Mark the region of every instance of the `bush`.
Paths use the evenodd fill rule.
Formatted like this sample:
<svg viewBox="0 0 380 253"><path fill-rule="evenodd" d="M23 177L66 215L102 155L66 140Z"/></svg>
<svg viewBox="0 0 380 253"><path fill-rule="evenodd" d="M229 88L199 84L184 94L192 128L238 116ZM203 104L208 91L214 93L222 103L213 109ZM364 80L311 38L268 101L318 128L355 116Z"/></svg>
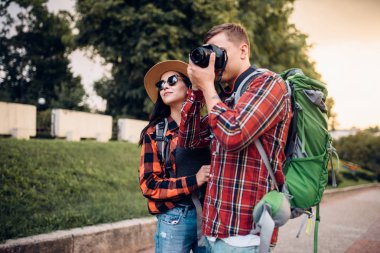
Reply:
<svg viewBox="0 0 380 253"><path fill-rule="evenodd" d="M360 170L356 172L356 176L359 178L370 181L375 181L376 179L376 174L368 171L362 170Z"/></svg>
<svg viewBox="0 0 380 253"><path fill-rule="evenodd" d="M379 127L375 127L360 131L355 135L340 138L339 140L335 142L335 146L339 154L340 158L357 164L361 166L362 168L372 172L373 173L379 173L380 163L380 132Z"/></svg>
<svg viewBox="0 0 380 253"><path fill-rule="evenodd" d="M356 177L354 172L344 171L341 172L341 173L343 177L349 180L358 181L358 177Z"/></svg>

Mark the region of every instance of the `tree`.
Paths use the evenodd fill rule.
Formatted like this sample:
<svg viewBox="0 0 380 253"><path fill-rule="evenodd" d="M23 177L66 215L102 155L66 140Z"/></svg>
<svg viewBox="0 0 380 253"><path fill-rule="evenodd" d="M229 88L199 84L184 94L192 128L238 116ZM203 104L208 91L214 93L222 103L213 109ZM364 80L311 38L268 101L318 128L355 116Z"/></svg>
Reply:
<svg viewBox="0 0 380 253"><path fill-rule="evenodd" d="M329 123L329 129L335 131L337 127L339 124L337 120L337 115L334 111L333 108L335 104L334 98L330 97L326 99L327 111L327 115L329 120L328 125Z"/></svg>
<svg viewBox="0 0 380 253"><path fill-rule="evenodd" d="M355 135L344 137L335 142L335 146L338 152L341 159L353 162L358 164L364 168L373 172L377 174L379 180L380 172L380 132L379 127L373 127L375 128L370 128L360 131Z"/></svg>
<svg viewBox="0 0 380 253"><path fill-rule="evenodd" d="M147 70L157 62L168 59L178 59L187 61L190 50L200 45L204 34L214 25L229 22L241 22L247 29L252 42L253 62L262 67L268 67L276 71L281 71L291 67L300 67L307 73L315 77L319 77L307 56L306 36L298 31L293 25L289 24L288 19L291 13L294 0L268 1L234 1L230 0L216 1L192 0L168 1L111 1L79 0L76 6L78 14L77 26L79 33L77 41L80 46L93 48L94 54L100 54L107 62L112 64L112 79L105 78L95 84L95 88L98 94L107 100L107 112L113 115L132 116L139 118L146 118L151 109L151 104L145 93L143 85L143 78Z"/></svg>
<svg viewBox="0 0 380 253"><path fill-rule="evenodd" d="M301 68L305 74L316 79L320 79L320 74L315 71L315 63L311 61L308 56L308 51L310 47L306 41L307 36L299 31L294 24L289 24L289 18L293 11L294 0L266 1L254 0L256 1L249 1L239 0L237 8L239 12L238 19L246 28L250 37L252 54L251 62L263 67L268 68L277 72L281 72L289 68Z"/></svg>
<svg viewBox="0 0 380 253"><path fill-rule="evenodd" d="M82 87L80 77L74 77L70 70L68 55L74 47L72 31L70 25L73 21L73 17L67 12L61 12L58 14L49 13L46 6L47 0L39 0L25 1L21 0L11 1L2 1L0 5L0 12L3 23L3 27L0 32L0 98L2 101L26 103L37 105L39 97L44 99L40 103L46 102L39 109L56 107L68 109L86 109L87 107L81 103L85 95L84 87ZM12 17L8 10L11 4L18 8L17 18Z"/></svg>

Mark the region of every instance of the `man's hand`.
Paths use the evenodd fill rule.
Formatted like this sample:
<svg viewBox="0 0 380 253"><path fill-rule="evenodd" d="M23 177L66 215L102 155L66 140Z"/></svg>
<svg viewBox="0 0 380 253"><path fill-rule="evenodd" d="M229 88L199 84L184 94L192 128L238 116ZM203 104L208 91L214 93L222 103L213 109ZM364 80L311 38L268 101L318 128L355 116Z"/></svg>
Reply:
<svg viewBox="0 0 380 253"><path fill-rule="evenodd" d="M200 89L204 95L208 112L210 114L212 109L217 103L221 101L217 93L214 85L215 73L215 53L211 53L209 61L209 64L207 68L202 68L194 64L189 58L189 64L187 70L190 79L192 83L192 89L195 90Z"/></svg>
<svg viewBox="0 0 380 253"><path fill-rule="evenodd" d="M200 186L207 182L209 177L210 171L210 165L203 165L197 173L196 176L197 185Z"/></svg>
<svg viewBox="0 0 380 253"><path fill-rule="evenodd" d="M193 63L189 56L189 64L187 70L191 83L192 81L192 86L194 90L200 89L203 93L207 89L215 89L214 85L215 73L214 64L215 66L215 53L211 53L209 61L209 64L207 68L203 68Z"/></svg>

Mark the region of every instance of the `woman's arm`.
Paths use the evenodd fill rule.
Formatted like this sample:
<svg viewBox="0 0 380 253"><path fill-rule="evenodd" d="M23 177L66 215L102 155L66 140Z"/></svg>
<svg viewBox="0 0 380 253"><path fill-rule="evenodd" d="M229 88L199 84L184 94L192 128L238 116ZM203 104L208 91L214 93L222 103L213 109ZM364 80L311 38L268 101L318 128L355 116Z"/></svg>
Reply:
<svg viewBox="0 0 380 253"><path fill-rule="evenodd" d="M198 188L197 180L197 176L195 175L177 178L165 178L164 172L162 169L157 153L156 141L152 139L150 135L146 133L142 146L139 170L139 178L141 191L145 197L154 200L170 200L174 201L182 199L185 196L189 195Z"/></svg>

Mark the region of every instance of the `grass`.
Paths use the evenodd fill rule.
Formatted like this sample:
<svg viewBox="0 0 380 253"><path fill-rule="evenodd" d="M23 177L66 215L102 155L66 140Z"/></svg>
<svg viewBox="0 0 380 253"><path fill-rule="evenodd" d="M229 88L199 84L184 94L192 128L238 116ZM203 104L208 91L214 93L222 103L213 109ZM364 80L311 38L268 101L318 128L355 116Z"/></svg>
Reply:
<svg viewBox="0 0 380 253"><path fill-rule="evenodd" d="M133 218L148 216L146 201L141 193L138 182L138 168L140 149L136 144L121 142L100 143L93 141L69 142L61 140L44 140L34 139L26 141L3 138L0 138L0 241L59 230L117 221ZM357 176L366 174L360 168L353 177L352 174L338 175L340 179L339 188L371 182Z"/></svg>
<svg viewBox="0 0 380 253"><path fill-rule="evenodd" d="M372 181L363 179L358 178L360 179L355 180L349 179L344 179L338 186L338 188L343 188L351 186L359 185L364 184L368 184L373 183L376 181Z"/></svg>
<svg viewBox="0 0 380 253"><path fill-rule="evenodd" d="M21 237L58 230L116 221L132 218L147 216L146 200L142 197L138 182L138 168L140 148L135 144L120 142L98 143L94 141L70 142L59 140L33 140L25 141L0 138L0 241L11 238Z"/></svg>

